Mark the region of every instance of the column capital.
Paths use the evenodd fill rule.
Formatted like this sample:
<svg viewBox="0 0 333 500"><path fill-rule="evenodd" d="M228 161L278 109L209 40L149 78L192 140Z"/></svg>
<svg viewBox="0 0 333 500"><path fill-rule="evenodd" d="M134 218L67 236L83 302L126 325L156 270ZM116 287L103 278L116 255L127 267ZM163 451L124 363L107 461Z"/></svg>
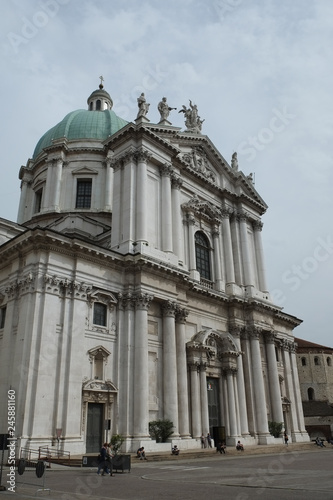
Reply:
<svg viewBox="0 0 333 500"><path fill-rule="evenodd" d="M258 232L262 231L263 227L263 223L259 220L256 220L252 222L252 224L254 231L260 231Z"/></svg>
<svg viewBox="0 0 333 500"><path fill-rule="evenodd" d="M275 334L274 330L269 330L271 331L265 331L264 333L264 337L265 343L269 344L274 344L277 337L276 332Z"/></svg>
<svg viewBox="0 0 333 500"><path fill-rule="evenodd" d="M245 327L245 330L249 338L258 339L259 339L262 332L262 328L259 327L254 325L250 325Z"/></svg>
<svg viewBox="0 0 333 500"><path fill-rule="evenodd" d="M222 220L223 219L229 219L233 213L233 211L232 209L227 207L223 207L220 212Z"/></svg>
<svg viewBox="0 0 333 500"><path fill-rule="evenodd" d="M126 309L133 309L134 311L135 301L133 300L133 296L132 293L128 293L122 294L124 293L118 293L118 300L119 308Z"/></svg>
<svg viewBox="0 0 333 500"><path fill-rule="evenodd" d="M183 324L187 323L186 322L186 319L189 314L189 312L187 309L179 307L177 307L176 316L176 322Z"/></svg>
<svg viewBox="0 0 333 500"><path fill-rule="evenodd" d="M167 317L167 316L171 317L175 317L178 309L177 303L169 300L164 303L163 303L161 307L163 316Z"/></svg>
<svg viewBox="0 0 333 500"><path fill-rule="evenodd" d="M138 162L148 163L148 162L152 155L149 151L143 148L139 148L136 152L136 158Z"/></svg>
<svg viewBox="0 0 333 500"><path fill-rule="evenodd" d="M160 166L160 170L161 176L167 176L171 178L173 174L173 168L171 164L169 163L164 163L164 165Z"/></svg>
<svg viewBox="0 0 333 500"><path fill-rule="evenodd" d="M237 368L229 367L225 368L223 368L222 371L224 375L232 375L232 376L237 374Z"/></svg>
<svg viewBox="0 0 333 500"><path fill-rule="evenodd" d="M285 351L293 353L296 352L296 346L295 342L290 341L286 339L282 339L281 342L281 346Z"/></svg>
<svg viewBox="0 0 333 500"><path fill-rule="evenodd" d="M180 190L183 184L183 180L179 177L177 176L173 173L171 177L171 182L172 188Z"/></svg>
<svg viewBox="0 0 333 500"><path fill-rule="evenodd" d="M138 293L133 296L134 303L135 301L135 306L136 310L147 310L150 306L151 301L153 300L153 296L147 293Z"/></svg>
<svg viewBox="0 0 333 500"><path fill-rule="evenodd" d="M212 232L213 236L219 236L220 234L220 228L218 224L214 224L212 228Z"/></svg>
<svg viewBox="0 0 333 500"><path fill-rule="evenodd" d="M190 362L192 363L188 363L188 367L191 372L198 372L199 368L199 366L200 366L198 362Z"/></svg>
<svg viewBox="0 0 333 500"><path fill-rule="evenodd" d="M238 210L235 216L240 222L247 222L248 218L248 214L243 210Z"/></svg>
<svg viewBox="0 0 333 500"><path fill-rule="evenodd" d="M228 329L231 335L235 336L236 337L240 337L243 331L244 331L244 327L239 325L229 325Z"/></svg>

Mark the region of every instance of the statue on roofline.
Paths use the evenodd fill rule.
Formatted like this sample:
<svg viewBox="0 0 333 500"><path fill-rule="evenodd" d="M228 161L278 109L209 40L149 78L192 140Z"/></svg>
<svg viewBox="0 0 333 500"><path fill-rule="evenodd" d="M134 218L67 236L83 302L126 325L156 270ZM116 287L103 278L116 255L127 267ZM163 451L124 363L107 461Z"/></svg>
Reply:
<svg viewBox="0 0 333 500"><path fill-rule="evenodd" d="M141 94L137 99L139 109L138 111L137 118L139 118L143 116L146 116L149 110L149 108L150 104L146 102L146 99L144 93L141 93Z"/></svg>
<svg viewBox="0 0 333 500"><path fill-rule="evenodd" d="M192 104L192 102L190 99L189 102L190 107L188 108L184 105L181 107L184 108L180 110L179 113L184 113L185 121L185 125L187 129L187 131L200 133L202 128L202 123L206 120L201 120L199 115L198 114L197 104Z"/></svg>

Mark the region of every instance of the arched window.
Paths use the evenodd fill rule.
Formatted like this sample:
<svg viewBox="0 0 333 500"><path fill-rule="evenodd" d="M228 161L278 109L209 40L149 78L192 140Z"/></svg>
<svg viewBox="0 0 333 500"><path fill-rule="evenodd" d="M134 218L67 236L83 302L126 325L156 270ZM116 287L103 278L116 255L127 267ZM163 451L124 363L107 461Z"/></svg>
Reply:
<svg viewBox="0 0 333 500"><path fill-rule="evenodd" d="M306 364L306 359L307 358L303 357L302 356L301 361L302 366L306 366L307 362Z"/></svg>
<svg viewBox="0 0 333 500"><path fill-rule="evenodd" d="M207 237L201 232L196 232L195 235L196 264L196 268L202 278L209 280L211 280L210 263L210 259L209 242Z"/></svg>
<svg viewBox="0 0 333 500"><path fill-rule="evenodd" d="M101 110L101 100L98 99L96 102L96 110Z"/></svg>
<svg viewBox="0 0 333 500"><path fill-rule="evenodd" d="M318 366L320 365L320 361L318 357L315 357L314 359L314 363L317 367Z"/></svg>
<svg viewBox="0 0 333 500"><path fill-rule="evenodd" d="M328 366L332 366L332 361L330 357L327 357L327 364Z"/></svg>
<svg viewBox="0 0 333 500"><path fill-rule="evenodd" d="M314 390L313 388L308 388L308 397L309 401L311 401L315 399Z"/></svg>

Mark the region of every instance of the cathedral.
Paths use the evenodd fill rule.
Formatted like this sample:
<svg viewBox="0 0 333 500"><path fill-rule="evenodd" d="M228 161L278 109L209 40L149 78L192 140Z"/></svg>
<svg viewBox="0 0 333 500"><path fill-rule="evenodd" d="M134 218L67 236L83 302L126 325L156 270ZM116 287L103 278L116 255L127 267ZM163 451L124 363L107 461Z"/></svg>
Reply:
<svg viewBox="0 0 333 500"><path fill-rule="evenodd" d="M238 169L237 153L228 162L202 131L203 123L192 100L180 110L185 123L183 128L173 126L170 119L177 111L170 108L165 97L156 105L160 115L159 123L151 123L145 95L139 96L137 117L130 123L115 115L112 98L102 84L87 99L87 109L73 110L40 138L32 156L20 170L21 192L17 223L0 218L0 359L1 401L7 401L8 389L16 394L16 435L18 448L60 447L73 454L93 453L116 433L125 438L122 449L131 452L143 445L147 451L170 449L170 441L181 449L199 448L202 434L234 444L241 438L242 443L264 445L282 441L270 433L270 422L281 423L293 442L309 441L305 428L295 352L294 330L302 321L284 312L272 302L266 282L261 230L263 226L261 218L268 207L256 190L252 178ZM149 435L149 422L165 419L173 422L173 433L168 443L158 443ZM1 433L7 433L7 404L0 408Z"/></svg>

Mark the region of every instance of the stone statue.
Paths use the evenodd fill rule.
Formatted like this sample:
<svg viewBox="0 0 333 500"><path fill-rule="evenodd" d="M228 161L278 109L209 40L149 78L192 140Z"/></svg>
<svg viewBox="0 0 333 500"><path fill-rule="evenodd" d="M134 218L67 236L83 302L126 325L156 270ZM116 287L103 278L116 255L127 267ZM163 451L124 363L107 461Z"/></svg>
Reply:
<svg viewBox="0 0 333 500"><path fill-rule="evenodd" d="M149 108L150 104L146 102L146 99L144 93L141 93L141 94L137 99L139 110L137 116L137 118L144 116L146 116L149 110Z"/></svg>
<svg viewBox="0 0 333 500"><path fill-rule="evenodd" d="M203 124L204 120L201 120L198 114L198 112L197 105L193 104L191 100L189 100L190 107L188 108L184 105L181 107L184 108L180 110L179 113L184 113L185 121L185 125L188 131L196 132L200 132L202 127L202 122Z"/></svg>
<svg viewBox="0 0 333 500"><path fill-rule="evenodd" d="M237 172L238 168L238 165L237 152L235 152L232 154L231 165L232 169L236 170Z"/></svg>
<svg viewBox="0 0 333 500"><path fill-rule="evenodd" d="M167 120L171 110L175 110L178 108L173 108L168 105L166 96L165 98L164 96L160 102L159 102L158 106L158 110L160 114L160 121L162 121Z"/></svg>

